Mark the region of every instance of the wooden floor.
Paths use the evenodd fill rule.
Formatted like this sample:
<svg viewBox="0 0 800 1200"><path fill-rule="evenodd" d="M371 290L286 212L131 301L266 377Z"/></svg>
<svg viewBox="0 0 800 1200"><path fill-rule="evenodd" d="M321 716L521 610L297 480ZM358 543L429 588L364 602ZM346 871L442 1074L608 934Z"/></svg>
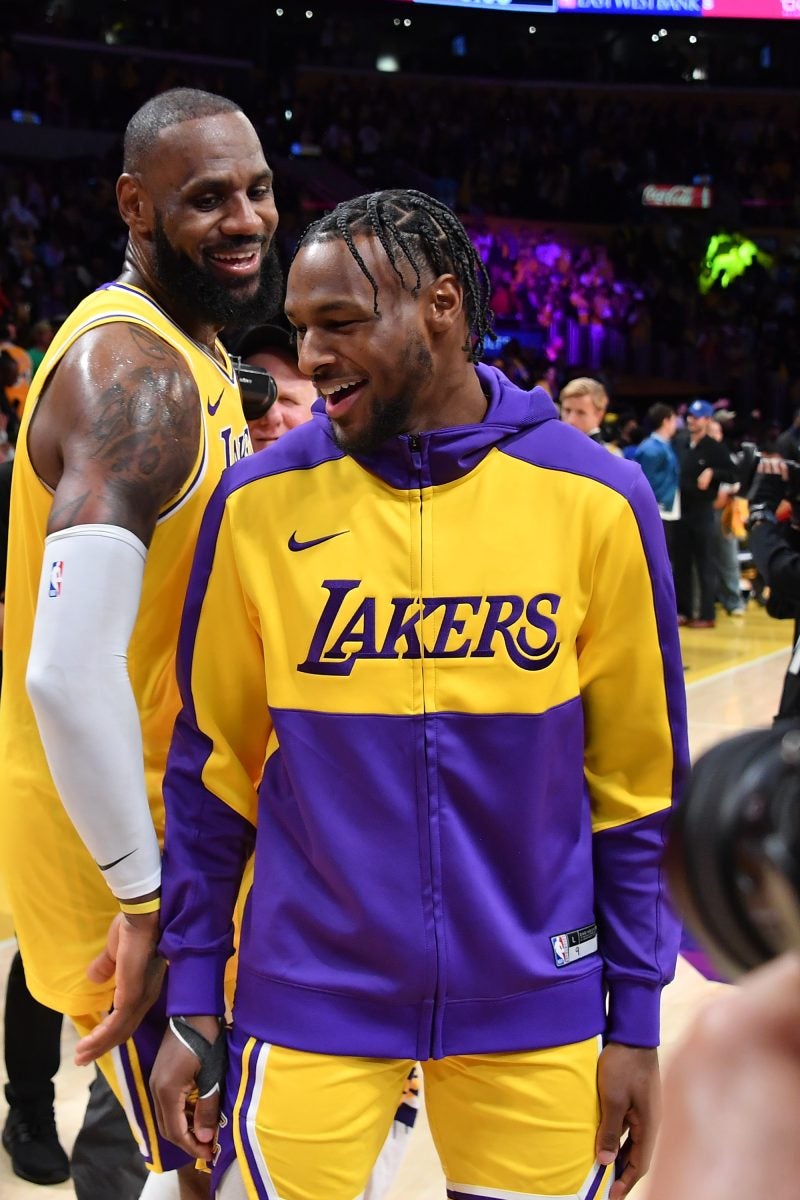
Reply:
<svg viewBox="0 0 800 1200"><path fill-rule="evenodd" d="M724 617L713 630L681 630L685 668L692 756L725 737L746 728L769 724L777 705L782 680L789 658L791 623L774 621L752 603L742 620ZM681 959L675 982L665 989L662 1008L664 1040L662 1057L665 1061L689 1021L724 985L710 983ZM443 1178L424 1118L415 1131L408 1156L388 1200L443 1200L445 1195ZM91 1074L89 1068L77 1068L71 1063L75 1035L65 1021L62 1068L57 1078L57 1119L63 1143L68 1151L80 1124ZM0 1200L32 1200L46 1195L41 1188L22 1182L12 1174L7 1155L0 1148ZM0 912L0 980L4 980L14 948L9 915ZM74 1189L67 1183L48 1190L63 1197L74 1196ZM647 1200L647 1181L634 1191L635 1200ZM0 1094L0 1125L5 1121L5 1100ZM0 1061L0 1081L5 1082L4 1067Z"/></svg>

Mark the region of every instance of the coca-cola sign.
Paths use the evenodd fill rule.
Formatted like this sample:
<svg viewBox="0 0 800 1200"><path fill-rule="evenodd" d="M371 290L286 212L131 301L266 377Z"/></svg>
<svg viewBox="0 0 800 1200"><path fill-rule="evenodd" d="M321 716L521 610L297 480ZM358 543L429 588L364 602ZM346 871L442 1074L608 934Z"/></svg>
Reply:
<svg viewBox="0 0 800 1200"><path fill-rule="evenodd" d="M642 195L642 204L648 206L674 208L688 208L709 209L712 204L712 188L708 185L657 184L653 183L645 186Z"/></svg>

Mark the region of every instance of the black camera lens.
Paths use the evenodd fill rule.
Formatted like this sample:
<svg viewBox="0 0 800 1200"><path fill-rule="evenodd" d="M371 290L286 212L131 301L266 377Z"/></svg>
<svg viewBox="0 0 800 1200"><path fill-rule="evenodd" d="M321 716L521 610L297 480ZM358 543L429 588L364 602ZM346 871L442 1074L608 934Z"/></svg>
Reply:
<svg viewBox="0 0 800 1200"><path fill-rule="evenodd" d="M278 391L276 382L273 376L263 368L244 362L239 358L231 355L231 360L239 386L245 418L249 422L263 417L277 399Z"/></svg>
<svg viewBox="0 0 800 1200"><path fill-rule="evenodd" d="M689 927L723 971L732 978L765 962L784 950L800 947L800 727L783 725L742 735L705 752L694 767L686 799L673 815L666 855L667 872L674 897Z"/></svg>

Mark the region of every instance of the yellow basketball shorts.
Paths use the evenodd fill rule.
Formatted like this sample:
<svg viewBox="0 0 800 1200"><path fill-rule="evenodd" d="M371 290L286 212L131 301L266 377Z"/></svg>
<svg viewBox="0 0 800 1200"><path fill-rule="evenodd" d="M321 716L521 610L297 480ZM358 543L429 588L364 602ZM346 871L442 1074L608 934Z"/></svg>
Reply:
<svg viewBox="0 0 800 1200"><path fill-rule="evenodd" d="M136 1141L148 1168L156 1172L171 1171L195 1162L186 1153L161 1136L158 1131L149 1080L156 1056L168 1024L165 1006L165 986L159 998L147 1013L130 1039L100 1058L97 1064L123 1108ZM81 1036L89 1033L107 1014L100 1013L71 1018Z"/></svg>
<svg viewBox="0 0 800 1200"><path fill-rule="evenodd" d="M527 1053L456 1056L422 1063L426 1107L433 1137L447 1180L447 1196L455 1200L605 1200L613 1178L613 1167L603 1168L595 1159L595 1139L599 1116L596 1077L600 1038ZM248 1200L354 1200L361 1196L403 1096L413 1062L407 1060L320 1055L272 1045L233 1031L229 1044L229 1068L214 1169L215 1186L236 1159Z"/></svg>

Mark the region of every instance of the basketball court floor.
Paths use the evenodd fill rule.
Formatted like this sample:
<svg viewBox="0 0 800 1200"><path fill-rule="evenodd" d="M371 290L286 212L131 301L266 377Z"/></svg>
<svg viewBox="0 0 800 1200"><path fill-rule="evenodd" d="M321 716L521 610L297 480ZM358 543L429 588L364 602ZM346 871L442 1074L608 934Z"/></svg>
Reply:
<svg viewBox="0 0 800 1200"><path fill-rule="evenodd" d="M768 725L777 707L782 678L789 661L792 623L772 620L753 603L740 621L723 615L713 630L681 630L688 703L690 741L693 758L707 747L743 729ZM671 1049L695 1014L727 985L709 982L681 958L675 981L665 989L662 1005L663 1019L662 1062L668 1061ZM444 1183L423 1113L405 1162L388 1200L444 1200ZM57 1079L56 1116L63 1145L69 1151L84 1111L91 1069L74 1067L71 1057L76 1035L65 1021L62 1045L62 1067ZM0 1148L0 1200L42 1200L48 1191L15 1178L7 1154ZM0 983L4 994L5 978L14 949L10 916L0 911ZM75 1196L70 1182L47 1190L61 1197ZM647 1180L632 1193L636 1200L647 1200ZM5 1099L0 1094L0 1126L5 1120ZM0 1081L5 1083L4 1066L0 1061ZM635 652L630 658L635 671Z"/></svg>

